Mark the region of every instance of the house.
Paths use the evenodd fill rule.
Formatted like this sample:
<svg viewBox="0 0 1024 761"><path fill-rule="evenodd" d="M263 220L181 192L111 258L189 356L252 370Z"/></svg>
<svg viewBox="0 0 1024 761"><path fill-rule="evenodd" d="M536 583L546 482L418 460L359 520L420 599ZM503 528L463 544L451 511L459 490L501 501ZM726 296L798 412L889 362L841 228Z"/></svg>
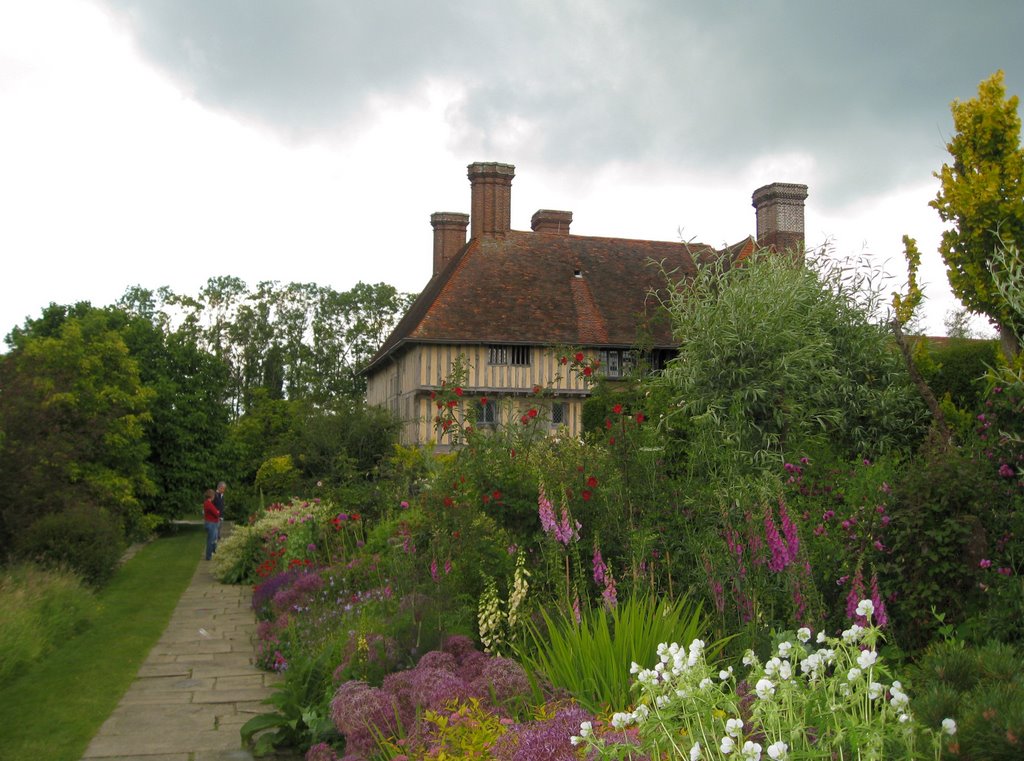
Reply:
<svg viewBox="0 0 1024 761"><path fill-rule="evenodd" d="M477 162L467 167L471 190L471 213L436 212L430 218L433 229L433 274L428 284L365 369L368 403L391 409L403 422L403 444L450 443L435 431L433 395L450 376L453 364L462 356L468 373L462 388L461 415L465 423L486 426L503 424L502 416L519 421L518 407L537 406L534 388L544 389L542 416L554 430L564 426L572 436L580 433L582 403L589 392L584 380L560 362L565 347L573 347L599 362L598 371L613 379L629 373L638 344L646 348L649 361L657 367L676 347L668 323L657 319L657 301L651 294L666 287L661 267L682 277L694 273L696 261L720 256L739 261L760 246L800 252L803 246L805 185L773 183L753 192L757 235L720 250L700 244L572 235L572 212L540 209L532 217L531 232L510 229L512 164Z"/></svg>

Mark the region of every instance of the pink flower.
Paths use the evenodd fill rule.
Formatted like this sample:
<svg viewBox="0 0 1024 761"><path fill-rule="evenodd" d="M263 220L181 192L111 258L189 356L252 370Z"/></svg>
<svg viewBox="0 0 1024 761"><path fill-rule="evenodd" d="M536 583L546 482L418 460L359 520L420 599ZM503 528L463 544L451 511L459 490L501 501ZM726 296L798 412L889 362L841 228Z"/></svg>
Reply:
<svg viewBox="0 0 1024 761"><path fill-rule="evenodd" d="M987 568L991 567L992 563L991 559L982 559L979 563L979 567L983 569L987 569Z"/></svg>
<svg viewBox="0 0 1024 761"><path fill-rule="evenodd" d="M1006 478L1013 478L1015 475L1015 471L1009 464L1003 463L1000 467L998 471L999 476Z"/></svg>

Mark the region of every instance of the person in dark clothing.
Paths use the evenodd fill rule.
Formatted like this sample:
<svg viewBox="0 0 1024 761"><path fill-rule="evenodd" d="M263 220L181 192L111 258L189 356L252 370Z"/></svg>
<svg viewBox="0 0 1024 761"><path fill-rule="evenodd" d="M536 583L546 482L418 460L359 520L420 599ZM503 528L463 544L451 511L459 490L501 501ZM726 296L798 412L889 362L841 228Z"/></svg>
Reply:
<svg viewBox="0 0 1024 761"><path fill-rule="evenodd" d="M223 480L218 483L214 496L213 502L220 514L220 521L218 525L218 541L221 537L225 512L224 501L224 493L226 489L226 484Z"/></svg>

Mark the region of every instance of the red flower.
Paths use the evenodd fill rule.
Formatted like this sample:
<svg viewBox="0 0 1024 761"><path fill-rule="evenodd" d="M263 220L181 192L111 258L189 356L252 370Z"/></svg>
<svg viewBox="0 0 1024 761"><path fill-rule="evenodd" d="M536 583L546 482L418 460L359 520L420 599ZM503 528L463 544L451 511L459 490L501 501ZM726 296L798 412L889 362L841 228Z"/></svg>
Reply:
<svg viewBox="0 0 1024 761"><path fill-rule="evenodd" d="M536 394L540 394L541 392L541 387L538 385L534 385L533 388L533 393Z"/></svg>
<svg viewBox="0 0 1024 761"><path fill-rule="evenodd" d="M443 431L447 431L453 422L450 420L445 420L441 423Z"/></svg>
<svg viewBox="0 0 1024 761"><path fill-rule="evenodd" d="M592 492L584 488L581 493L582 499L585 501L589 501L592 496Z"/></svg>
<svg viewBox="0 0 1024 761"><path fill-rule="evenodd" d="M588 377L592 375L592 368L588 366L583 368L583 372L584 376L588 376Z"/></svg>
<svg viewBox="0 0 1024 761"><path fill-rule="evenodd" d="M622 410L623 410L622 404L615 404L612 410L614 414L622 414Z"/></svg>
<svg viewBox="0 0 1024 761"><path fill-rule="evenodd" d="M454 389L454 393L458 396L462 396L463 392L462 388L460 387L455 387Z"/></svg>
<svg viewBox="0 0 1024 761"><path fill-rule="evenodd" d="M610 420L606 418L605 423L605 425L606 429L610 430L612 428L612 424Z"/></svg>
<svg viewBox="0 0 1024 761"><path fill-rule="evenodd" d="M453 507L454 503L451 497L447 496L443 500L445 507Z"/></svg>
<svg viewBox="0 0 1024 761"><path fill-rule="evenodd" d="M452 537L456 539L460 538L460 531L456 530L452 532Z"/></svg>
<svg viewBox="0 0 1024 761"><path fill-rule="evenodd" d="M598 479L594 476L590 476L587 480L587 486L592 488L596 487L598 483Z"/></svg>
<svg viewBox="0 0 1024 761"><path fill-rule="evenodd" d="M481 397L480 402L481 405L486 405L488 400L487 401L487 397Z"/></svg>
<svg viewBox="0 0 1024 761"><path fill-rule="evenodd" d="M609 442L610 445L614 445L616 440L615 441L615 437L610 437Z"/></svg>
<svg viewBox="0 0 1024 761"><path fill-rule="evenodd" d="M575 355L575 360L578 362L582 362L584 358L584 354L581 352L577 352Z"/></svg>
<svg viewBox="0 0 1024 761"><path fill-rule="evenodd" d="M351 520L356 521L360 520L360 514L358 513L351 513L349 517L350 517Z"/></svg>
<svg viewBox="0 0 1024 761"><path fill-rule="evenodd" d="M636 422L639 424L643 423L646 419L644 414L642 412L638 412L636 415Z"/></svg>
<svg viewBox="0 0 1024 761"><path fill-rule="evenodd" d="M532 408L528 410L527 415L529 418L536 418L538 411L534 408Z"/></svg>
<svg viewBox="0 0 1024 761"><path fill-rule="evenodd" d="M453 408L457 405L457 401L455 400L450 400L446 403L449 408Z"/></svg>
<svg viewBox="0 0 1024 761"><path fill-rule="evenodd" d="M486 494L482 495L482 500L484 504L487 504L490 500L490 496L489 494Z"/></svg>
<svg viewBox="0 0 1024 761"><path fill-rule="evenodd" d="M566 356L562 356L560 360L560 363L564 365L568 363L568 359Z"/></svg>
<svg viewBox="0 0 1024 761"><path fill-rule="evenodd" d="M495 490L492 494L493 499L496 501L500 501L501 497L501 493L499 490Z"/></svg>
<svg viewBox="0 0 1024 761"><path fill-rule="evenodd" d="M529 419L527 415L523 415L521 418L521 422L523 425L527 425L529 423Z"/></svg>
<svg viewBox="0 0 1024 761"><path fill-rule="evenodd" d="M432 400L436 398L436 393L435 391L431 391L430 394L430 399L432 399Z"/></svg>

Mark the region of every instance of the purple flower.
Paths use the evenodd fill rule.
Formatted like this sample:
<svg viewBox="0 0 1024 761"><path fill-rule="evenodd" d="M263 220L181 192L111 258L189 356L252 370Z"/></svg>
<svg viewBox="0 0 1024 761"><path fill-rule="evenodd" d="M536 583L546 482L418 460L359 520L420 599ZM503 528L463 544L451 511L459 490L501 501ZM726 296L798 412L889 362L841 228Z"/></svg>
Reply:
<svg viewBox="0 0 1024 761"><path fill-rule="evenodd" d="M599 548L595 548L592 561L593 571L593 577L596 584L604 584L605 580L605 573L607 568L604 562Z"/></svg>
<svg viewBox="0 0 1024 761"><path fill-rule="evenodd" d="M492 755L500 761L534 761L539 758L548 761L578 761L578 748L571 744L570 737L578 733L581 723L594 720L593 716L577 705L573 704L562 708L551 718L518 726L498 739L491 748Z"/></svg>
<svg viewBox="0 0 1024 761"><path fill-rule="evenodd" d="M1004 462L1000 467L998 471L999 476L1006 478L1012 478L1015 476L1015 472L1014 468Z"/></svg>
<svg viewBox="0 0 1024 761"><path fill-rule="evenodd" d="M396 708L396 698L379 688L373 687L362 681L348 681L339 687L331 703L331 717L338 730L346 736L346 753L360 753L368 757L376 750L375 735L392 736L398 734L400 728Z"/></svg>
<svg viewBox="0 0 1024 761"><path fill-rule="evenodd" d="M304 761L338 761L338 757L332 748L327 743L320 743L310 747L305 756Z"/></svg>

